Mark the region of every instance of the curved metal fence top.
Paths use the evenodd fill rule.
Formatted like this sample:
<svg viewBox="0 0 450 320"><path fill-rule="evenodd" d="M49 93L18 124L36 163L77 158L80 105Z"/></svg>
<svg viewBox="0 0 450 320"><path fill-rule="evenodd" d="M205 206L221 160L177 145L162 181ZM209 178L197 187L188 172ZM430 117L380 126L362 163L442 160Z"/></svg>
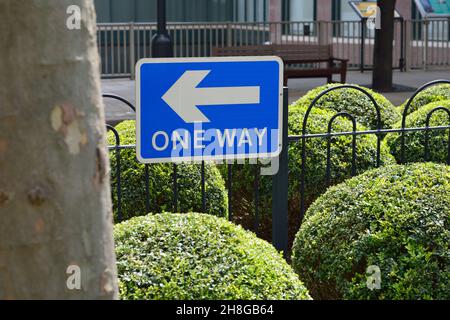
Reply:
<svg viewBox="0 0 450 320"><path fill-rule="evenodd" d="M402 117L402 128L403 130L406 126L406 117L407 117L410 106L417 95L426 89L432 86L434 86L440 84L450 84L450 80L441 79L439 80L435 80L427 83L418 88L407 102L404 109Z"/></svg>
<svg viewBox="0 0 450 320"><path fill-rule="evenodd" d="M135 107L131 102L124 98L120 96L115 94L106 93L101 95L103 96L101 97L105 98L109 98L123 102L125 104L135 112L136 112L136 108Z"/></svg>
<svg viewBox="0 0 450 320"><path fill-rule="evenodd" d="M135 112L136 112L135 106L129 101L121 96L114 94L106 93L101 95L104 98L109 98L120 101L126 105ZM115 146L117 149L120 145L121 147L120 140L120 136L118 132L114 126L107 124L106 126L108 130L112 131L114 135L115 139Z"/></svg>
<svg viewBox="0 0 450 320"><path fill-rule="evenodd" d="M120 137L116 129L111 125L107 124L106 126L108 131L109 130L113 132L115 139L115 146L118 147L120 146Z"/></svg>
<svg viewBox="0 0 450 320"><path fill-rule="evenodd" d="M439 106L435 108L428 113L426 119L426 127L429 127L429 124L432 116L435 112L440 111L445 111L447 113L450 123L450 109L447 108L442 106Z"/></svg>
<svg viewBox="0 0 450 320"><path fill-rule="evenodd" d="M314 99L310 104L306 112L303 120L302 131L302 135L305 136L306 134L306 127L309 116L311 109L315 106L319 99L321 99L325 95L333 91L343 89L353 89L357 90L361 92L368 97L374 106L376 110L377 116L377 129L381 129L381 113L380 108L376 101L368 91L362 88L355 85L345 84L329 88L323 91L316 97Z"/></svg>
<svg viewBox="0 0 450 320"><path fill-rule="evenodd" d="M327 131L329 133L331 133L332 129L332 126L334 122L338 117L342 117L347 118L352 122L352 128L353 132L356 132L357 128L357 124L356 119L353 115L349 113L344 111L345 112L339 112L334 115L329 121Z"/></svg>

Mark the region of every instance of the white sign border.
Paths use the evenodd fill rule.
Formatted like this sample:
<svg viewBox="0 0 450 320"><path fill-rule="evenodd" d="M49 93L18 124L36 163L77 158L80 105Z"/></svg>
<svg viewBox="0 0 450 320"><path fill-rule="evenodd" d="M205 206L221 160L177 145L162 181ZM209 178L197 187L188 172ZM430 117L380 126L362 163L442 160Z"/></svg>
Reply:
<svg viewBox="0 0 450 320"><path fill-rule="evenodd" d="M203 161L217 161L247 159L262 159L275 158L279 156L282 150L283 140L283 100L284 64L281 58L277 56L237 56L235 57L211 57L189 58L145 58L141 59L136 63L135 70L136 117L136 156L139 162L144 164L165 163L189 163ZM278 121L279 141L277 150L270 153L256 153L235 155L195 156L180 157L158 158L146 159L141 157L141 130L140 126L141 114L140 84L141 78L140 72L143 64L154 63L198 63L221 62L244 62L274 61L279 64L279 75L278 94L279 98L278 109Z"/></svg>

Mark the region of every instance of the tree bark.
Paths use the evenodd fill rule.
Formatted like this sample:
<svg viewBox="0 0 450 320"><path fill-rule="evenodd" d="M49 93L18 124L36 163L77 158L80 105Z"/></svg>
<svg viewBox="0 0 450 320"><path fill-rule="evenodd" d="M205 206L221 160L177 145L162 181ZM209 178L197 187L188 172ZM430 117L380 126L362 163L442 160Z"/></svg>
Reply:
<svg viewBox="0 0 450 320"><path fill-rule="evenodd" d="M372 83L373 81L373 89L381 91L388 91L392 90L393 80L392 66L393 62L393 50L394 28L394 15L396 0L385 0L381 1L379 0L377 4L380 9L381 29L376 29L375 34L374 57L373 56L374 65Z"/></svg>
<svg viewBox="0 0 450 320"><path fill-rule="evenodd" d="M98 53L96 44L95 13L92 0L0 0L0 229L0 299L117 299L117 281L113 240L108 155L106 150L104 113L100 90ZM70 5L77 5L82 10L80 29L70 30L65 23L70 16L66 11ZM80 283L79 288L75 277L79 275Z"/></svg>

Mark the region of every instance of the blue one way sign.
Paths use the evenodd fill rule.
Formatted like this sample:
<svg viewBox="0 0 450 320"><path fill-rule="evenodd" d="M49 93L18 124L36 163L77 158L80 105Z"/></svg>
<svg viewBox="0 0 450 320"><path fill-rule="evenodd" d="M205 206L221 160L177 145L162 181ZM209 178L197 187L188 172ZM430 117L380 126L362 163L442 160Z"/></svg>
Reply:
<svg viewBox="0 0 450 320"><path fill-rule="evenodd" d="M136 129L137 145L137 158L144 163L231 159L254 158L265 158L278 156L281 150L282 100L283 62L277 57L231 57L221 58L142 59L136 65L136 91L137 113Z"/></svg>

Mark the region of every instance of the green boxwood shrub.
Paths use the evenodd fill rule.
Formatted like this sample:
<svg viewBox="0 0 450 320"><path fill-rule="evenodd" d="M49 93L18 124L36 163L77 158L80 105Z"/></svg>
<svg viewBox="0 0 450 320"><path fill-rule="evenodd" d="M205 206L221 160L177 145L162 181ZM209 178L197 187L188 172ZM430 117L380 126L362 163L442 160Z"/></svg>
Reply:
<svg viewBox="0 0 450 320"><path fill-rule="evenodd" d="M327 143L325 138L309 138L306 142L306 173L307 196L311 197L311 201L326 190L327 185L325 184ZM349 135L347 136L339 136L331 138L331 185L337 184L350 176L351 172L351 168L352 150L351 146L353 137ZM356 173L358 174L370 169L375 168L376 162L377 138L373 135L358 135L356 141ZM335 112L314 108L311 113L308 120L307 131L309 134L326 132L329 121ZM292 192L296 192L299 188L301 163L301 143L299 142L290 146L289 155ZM289 116L289 133L293 135L301 135L304 116L307 107L295 106L290 109ZM334 121L333 128L333 132L341 132L352 131L352 123L346 118L339 117ZM380 154L380 165L394 164L394 159L390 154L387 146L382 140ZM357 131L362 131L367 130L363 125L357 125Z"/></svg>
<svg viewBox="0 0 450 320"><path fill-rule="evenodd" d="M271 245L253 234L221 218L196 213L184 214L164 213L133 218L115 226L115 238L120 294L122 299L145 299L184 300L197 299L201 300L218 299L310 299L308 292L291 268Z"/></svg>
<svg viewBox="0 0 450 320"><path fill-rule="evenodd" d="M394 165L370 171L331 188L310 207L294 242L292 259L294 269L299 273L315 299L450 299L450 256L449 252L450 234L450 166L428 163L421 164ZM368 266L379 266L382 286L378 289L370 290L367 285L373 272L366 273Z"/></svg>
<svg viewBox="0 0 450 320"><path fill-rule="evenodd" d="M410 107L409 106L408 114L409 114L430 103L439 101L448 100L450 99L450 84L441 84L439 85L431 86L424 90L415 97ZM398 109L402 114L406 105L406 104L409 99L407 99Z"/></svg>
<svg viewBox="0 0 450 320"><path fill-rule="evenodd" d="M136 161L135 149L125 149L121 151L122 205L122 215L124 220L134 216L145 214L146 210L145 197L145 165ZM150 164L149 169L150 211L155 212L172 211L173 195L173 164ZM178 181L178 212L201 211L202 200L201 195L201 166L197 164L179 164L177 169ZM224 181L215 165L207 163L205 167L205 177L206 213L226 218L228 209L228 199ZM124 121L115 127L119 134L122 145L135 144L135 121ZM117 187L116 160L115 151L110 151L112 196L115 218L117 222ZM110 131L108 135L108 145L115 145L114 134Z"/></svg>
<svg viewBox="0 0 450 320"><path fill-rule="evenodd" d="M306 207L328 188L325 178L326 172L326 165L327 143L325 138L308 138L306 144L306 174L305 178L306 188ZM247 228L253 226L253 219L246 217L254 211L254 187L255 165L233 165L233 191L235 195L239 193L239 197L232 197L233 217L238 218L244 216L248 222ZM331 147L331 185L336 184L351 176L352 150L352 135L333 137ZM300 202L301 142L289 144L289 209L291 221L290 225L294 227L299 218ZM358 135L356 149L356 168L357 174L376 167L376 160L377 140L375 135ZM326 132L329 120L337 112L313 108L308 119L307 133L322 133ZM260 212L262 216L270 217L271 210L272 176L262 176L260 180ZM289 112L289 135L300 135L306 107L299 105L291 105ZM352 131L352 124L348 119L340 117L335 120L333 127L333 132L343 132ZM381 142L380 165L394 164L395 160L390 153L384 141ZM270 218L261 221L270 231L271 223ZM361 125L357 125L357 130L367 130ZM292 236L298 230L292 229ZM264 238L269 239L270 237L263 234Z"/></svg>
<svg viewBox="0 0 450 320"><path fill-rule="evenodd" d="M377 120L376 109L368 97L363 93L354 89L339 89L328 93L320 98L317 103L316 107L333 110L339 112L346 111L353 115L359 123L369 128L373 129L377 129ZM389 128L400 119L400 113L391 102L382 95L364 87L356 85L356 86L364 89L371 94L379 106L381 115L382 128ZM318 87L308 92L293 105L305 107L307 108L316 97L322 92L327 89L341 85L341 84L334 83Z"/></svg>
<svg viewBox="0 0 450 320"><path fill-rule="evenodd" d="M430 130L428 134L429 158L427 160L440 163L446 163L448 155L448 149L449 137L448 130ZM424 161L425 155L425 131L419 131L415 132L409 132L405 133L405 162L417 162ZM421 127L425 127L427 115L434 109L441 106L450 110L450 100L444 100L431 103L406 116L406 128ZM401 135L398 133L391 133L387 135L386 140L392 153L398 161L401 161ZM444 110L439 110L434 113L430 120L430 126L446 126L450 125L450 120L448 115ZM401 120L393 127L401 129Z"/></svg>

